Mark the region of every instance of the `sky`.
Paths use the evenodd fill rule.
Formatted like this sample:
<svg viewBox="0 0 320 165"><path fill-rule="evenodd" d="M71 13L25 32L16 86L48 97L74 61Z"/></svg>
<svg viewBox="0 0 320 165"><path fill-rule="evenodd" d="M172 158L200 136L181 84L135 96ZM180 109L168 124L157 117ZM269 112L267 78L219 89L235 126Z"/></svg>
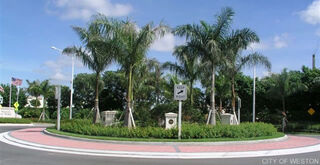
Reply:
<svg viewBox="0 0 320 165"><path fill-rule="evenodd" d="M109 17L124 19L128 18L136 22L139 27L153 21L156 25L161 21L172 27L185 24L198 23L201 19L210 23L215 23L215 15L224 7L232 7L235 12L232 29L249 28L256 32L260 38L260 43L251 44L249 49L242 54L245 54L256 51L268 57L272 64L272 73L279 73L284 68L291 70L300 70L303 65L311 67L312 54L316 54L316 66L320 68L320 0L237 0L141 0L137 1L131 0L0 0L0 83L9 83L12 76L24 80L22 86L27 86L26 80L50 80L67 84L71 78L71 58L50 47L54 46L60 49L75 45L80 46L81 42L70 26L78 26L85 27L93 14L102 13ZM161 62L176 60L171 54L175 45L183 44L184 39L176 37L171 34L168 34L161 39L156 41L148 52L147 57L157 59ZM91 73L80 61L76 61L75 73ZM257 68L257 73L260 78L269 74L264 68ZM248 75L252 76L252 69L248 68L242 71ZM112 65L106 70L116 70L118 66Z"/></svg>

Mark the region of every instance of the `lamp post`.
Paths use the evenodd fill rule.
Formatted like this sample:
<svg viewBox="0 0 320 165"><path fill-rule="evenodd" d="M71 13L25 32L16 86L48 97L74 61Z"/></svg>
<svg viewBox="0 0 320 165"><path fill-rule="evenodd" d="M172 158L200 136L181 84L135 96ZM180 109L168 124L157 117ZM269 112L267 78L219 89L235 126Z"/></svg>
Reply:
<svg viewBox="0 0 320 165"><path fill-rule="evenodd" d="M72 114L73 98L73 87L74 71L74 55L71 55L72 61L72 69L71 78L70 91L71 89L70 96L70 110L69 119L72 119ZM51 48L58 51L62 54L62 50L53 46Z"/></svg>

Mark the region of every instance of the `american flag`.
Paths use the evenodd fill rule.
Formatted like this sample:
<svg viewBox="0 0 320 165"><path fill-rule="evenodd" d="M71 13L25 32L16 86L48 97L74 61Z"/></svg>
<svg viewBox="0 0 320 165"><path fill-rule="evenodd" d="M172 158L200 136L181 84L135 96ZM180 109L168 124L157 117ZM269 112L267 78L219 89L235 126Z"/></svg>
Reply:
<svg viewBox="0 0 320 165"><path fill-rule="evenodd" d="M0 86L0 92L4 93L4 90L2 86Z"/></svg>
<svg viewBox="0 0 320 165"><path fill-rule="evenodd" d="M18 86L21 86L22 82L22 79L20 79L12 77L12 83L11 81L12 85Z"/></svg>

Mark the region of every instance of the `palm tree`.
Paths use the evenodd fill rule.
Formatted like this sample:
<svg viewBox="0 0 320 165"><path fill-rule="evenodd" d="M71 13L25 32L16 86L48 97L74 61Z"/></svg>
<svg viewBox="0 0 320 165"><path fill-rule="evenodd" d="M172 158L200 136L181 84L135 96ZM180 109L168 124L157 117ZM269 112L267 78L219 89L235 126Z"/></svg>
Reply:
<svg viewBox="0 0 320 165"><path fill-rule="evenodd" d="M43 110L40 116L41 121L42 120L45 120L45 116L46 116L45 112L46 102L46 98L48 98L49 93L52 88L49 84L49 80L45 80L41 82L40 85L41 93L43 96Z"/></svg>
<svg viewBox="0 0 320 165"><path fill-rule="evenodd" d="M286 106L286 102L285 98L299 91L308 89L307 88L306 84L305 86L301 81L290 81L291 77L286 68L284 68L281 73L282 74L272 74L271 77L274 81L274 85L270 88L268 92L270 96L275 97L279 97L277 98L281 99L282 104L282 108L283 112L287 113Z"/></svg>
<svg viewBox="0 0 320 165"><path fill-rule="evenodd" d="M37 80L38 81L34 81L30 82L29 80L26 80L29 86L27 89L27 91L28 93L36 98L36 102L35 106L37 109L39 105L38 104L39 100L38 102L38 98L42 93L42 91L40 86L40 82Z"/></svg>
<svg viewBox="0 0 320 165"><path fill-rule="evenodd" d="M133 97L133 81L134 77L133 75L134 71L138 65L140 65L143 61L151 45L158 37L162 37L169 29L168 27L162 24L155 27L152 22L142 27L141 29L137 28L136 24L130 21L126 21L121 25L120 32L121 36L120 36L122 43L122 47L121 52L117 55L117 60L121 67L125 72L128 79L127 95L127 103L125 119L125 125L130 128L132 127L130 110L132 108L131 101Z"/></svg>
<svg viewBox="0 0 320 165"><path fill-rule="evenodd" d="M268 69L271 69L271 64L268 59L264 56L256 52L250 54L246 56L242 56L241 52L245 49L247 48L250 43L259 42L259 38L256 33L251 30L247 28L244 28L244 29L232 31L224 40L222 47L223 53L224 53L227 60L226 61L226 66L228 71L228 75L229 75L231 79L232 101L232 108L234 115L235 113L235 102L236 98L235 87L235 77L245 66L249 66L262 65Z"/></svg>
<svg viewBox="0 0 320 165"><path fill-rule="evenodd" d="M177 59L179 63L180 64L169 62L164 63L162 67L169 70L174 71L184 78L188 80L189 81L190 97L190 105L192 106L194 101L193 98L193 85L198 78L199 77L200 69L201 65L196 53L189 47L183 45L175 48L173 55L176 56Z"/></svg>
<svg viewBox="0 0 320 165"><path fill-rule="evenodd" d="M187 46L193 49L198 53L202 60L202 63L207 65L207 70L210 70L211 74L211 109L214 115L212 115L210 122L212 125L216 125L216 120L215 113L216 115L215 102L215 75L218 68L223 60L222 56L221 58L220 44L222 37L227 33L233 17L234 13L231 8L224 8L218 16L217 14L217 20L215 24L211 25L204 21L200 21L200 25L194 24L188 24L177 27L174 31L176 35L181 36L185 36L187 40Z"/></svg>
<svg viewBox="0 0 320 165"><path fill-rule="evenodd" d="M73 29L78 35L83 44L84 48L72 46L64 49L62 53L68 54L72 54L79 58L85 66L96 73L95 84L95 103L94 112L93 123L98 123L100 119L99 106L99 90L102 82L100 79L100 75L113 61L119 47L119 43L117 39L117 35L116 31L118 22L115 20L109 19L102 15L97 15L93 21L89 24L87 28L77 27L73 27Z"/></svg>

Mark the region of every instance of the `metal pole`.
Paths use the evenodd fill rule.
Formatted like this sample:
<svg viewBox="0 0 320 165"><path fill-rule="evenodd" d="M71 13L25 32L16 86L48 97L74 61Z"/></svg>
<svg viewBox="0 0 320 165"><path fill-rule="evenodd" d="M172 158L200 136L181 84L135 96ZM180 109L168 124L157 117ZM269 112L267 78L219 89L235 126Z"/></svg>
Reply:
<svg viewBox="0 0 320 165"><path fill-rule="evenodd" d="M180 141L181 137L181 123L182 109L182 102L183 101L179 100L179 105L178 120L178 138ZM182 83L179 83L179 85L182 85Z"/></svg>
<svg viewBox="0 0 320 165"><path fill-rule="evenodd" d="M56 90L56 92L58 101L57 114L57 130L60 131L60 109L61 103L60 105L61 99L61 86L60 85L56 87L57 92Z"/></svg>
<svg viewBox="0 0 320 165"><path fill-rule="evenodd" d="M17 99L16 99L18 103L19 98L19 94L20 86L17 86Z"/></svg>
<svg viewBox="0 0 320 165"><path fill-rule="evenodd" d="M71 85L70 100L70 110L69 119L72 119L72 113L73 99L73 84L74 70L74 55L72 55L72 72L71 81Z"/></svg>
<svg viewBox="0 0 320 165"><path fill-rule="evenodd" d="M10 81L10 88L9 101L9 107L11 107L11 99L12 87L12 83Z"/></svg>
<svg viewBox="0 0 320 165"><path fill-rule="evenodd" d="M255 83L256 73L256 69L254 65L253 81L253 117L252 121L255 122Z"/></svg>
<svg viewBox="0 0 320 165"><path fill-rule="evenodd" d="M180 141L181 137L181 118L182 114L181 116L182 110L182 102L183 101L179 100L179 113L178 126L178 130L179 128L178 133L178 138Z"/></svg>

